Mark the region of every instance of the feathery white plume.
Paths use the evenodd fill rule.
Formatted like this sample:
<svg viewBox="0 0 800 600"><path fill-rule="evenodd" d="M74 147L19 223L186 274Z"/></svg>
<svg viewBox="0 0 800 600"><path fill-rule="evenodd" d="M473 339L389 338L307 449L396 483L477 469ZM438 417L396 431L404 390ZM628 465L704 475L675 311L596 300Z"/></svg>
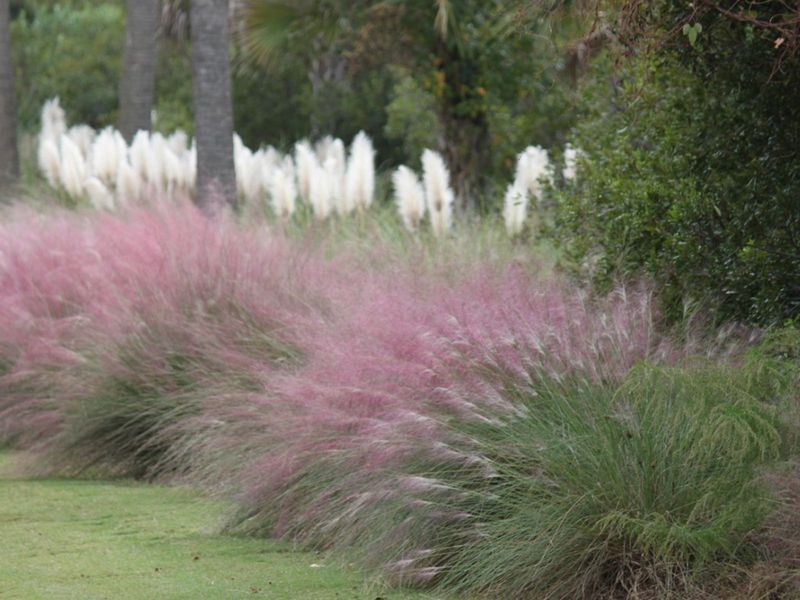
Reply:
<svg viewBox="0 0 800 600"><path fill-rule="evenodd" d="M436 238L444 235L452 227L452 207L454 199L454 195L449 183L449 172L441 155L434 151L427 149L423 152L422 159L424 185L427 207L429 212L432 230Z"/></svg>
<svg viewBox="0 0 800 600"><path fill-rule="evenodd" d="M167 193L171 195L176 190L185 188L185 176L182 162L178 155L174 153L167 142L159 146L159 151L162 161L162 171Z"/></svg>
<svg viewBox="0 0 800 600"><path fill-rule="evenodd" d="M236 135L235 142L235 151L234 155L238 196L247 203L255 205L260 199L262 180L262 176L259 172L259 153L253 154L241 141Z"/></svg>
<svg viewBox="0 0 800 600"><path fill-rule="evenodd" d="M61 137L67 131L65 112L60 106L60 101L58 97L54 97L44 103L41 114L41 129L39 137L41 141L48 139L57 144Z"/></svg>
<svg viewBox="0 0 800 600"><path fill-rule="evenodd" d="M400 166L394 173L392 178L398 210L405 226L409 231L414 232L418 230L425 213L425 196L423 187L414 171L405 166Z"/></svg>
<svg viewBox="0 0 800 600"><path fill-rule="evenodd" d="M344 143L341 139L335 137L332 141L328 151L328 158L333 158L336 163L337 169L343 173L346 169L346 151Z"/></svg>
<svg viewBox="0 0 800 600"><path fill-rule="evenodd" d="M516 186L526 189L530 197L541 200L542 190L541 178L550 178L550 165L547 151L541 147L535 146L529 146L527 149L518 155L515 182Z"/></svg>
<svg viewBox="0 0 800 600"><path fill-rule="evenodd" d="M293 158L290 154L283 157L279 167L284 171L284 174L294 180L297 179L297 172Z"/></svg>
<svg viewBox="0 0 800 600"><path fill-rule="evenodd" d="M333 141L333 137L329 135L315 142L314 149L315 155L319 164L323 164L329 158Z"/></svg>
<svg viewBox="0 0 800 600"><path fill-rule="evenodd" d="M113 210L115 206L114 198L112 194L99 178L93 176L88 178L84 185L86 193L93 208L100 210Z"/></svg>
<svg viewBox="0 0 800 600"><path fill-rule="evenodd" d="M328 180L332 209L335 209L338 214L345 214L345 197L346 191L345 168L346 166L343 143L337 139L332 142L328 155L323 164L324 171Z"/></svg>
<svg viewBox="0 0 800 600"><path fill-rule="evenodd" d="M305 201L310 201L311 181L314 176L318 162L315 154L308 141L304 140L299 142L295 145L295 160L296 174L298 182L298 187L300 195Z"/></svg>
<svg viewBox="0 0 800 600"><path fill-rule="evenodd" d="M254 153L252 173L253 180L251 184L256 191L257 196L260 200L269 193L271 177L276 169L279 158L273 147L268 149L260 149Z"/></svg>
<svg viewBox="0 0 800 600"><path fill-rule="evenodd" d="M39 168L44 175L51 187L58 188L61 184L61 160L58 147L53 139L47 138L40 139L38 150L38 162Z"/></svg>
<svg viewBox="0 0 800 600"><path fill-rule="evenodd" d="M111 127L107 127L98 134L93 142L90 154L90 164L92 174L105 184L112 184L116 181L118 164L126 158L127 148L121 135Z"/></svg>
<svg viewBox="0 0 800 600"><path fill-rule="evenodd" d="M283 156L273 146L267 146L267 148L260 151L262 165L270 169L274 169L279 167L283 160Z"/></svg>
<svg viewBox="0 0 800 600"><path fill-rule="evenodd" d="M163 193L168 190L166 190L165 156L168 149L166 140L162 134L158 132L154 132L149 137L149 147L147 152L145 161L146 179L150 185L155 187L158 192Z"/></svg>
<svg viewBox="0 0 800 600"><path fill-rule="evenodd" d="M295 204L297 192L294 182L293 168L288 174L284 168L278 168L273 172L270 182L270 193L271 205L275 214L281 218L287 219L295 212Z"/></svg>
<svg viewBox="0 0 800 600"><path fill-rule="evenodd" d="M38 137L37 162L40 170L45 176L51 187L56 188L61 184L61 160L59 148L61 138L67 131L65 114L60 105L59 97L55 97L45 102L41 112L41 129Z"/></svg>
<svg viewBox="0 0 800 600"><path fill-rule="evenodd" d="M167 143L170 149L177 157L181 158L188 150L188 135L182 130L178 129L167 137Z"/></svg>
<svg viewBox="0 0 800 600"><path fill-rule="evenodd" d="M370 138L362 131L357 134L352 143L346 173L346 184L345 199L342 204L343 213L347 213L356 208L361 211L369 207L373 200L375 184L375 167L374 162L375 152Z"/></svg>
<svg viewBox="0 0 800 600"><path fill-rule="evenodd" d="M140 197L142 190L142 181L137 171L131 166L127 160L123 160L118 164L116 187L116 196L119 204L127 204L137 201Z"/></svg>
<svg viewBox="0 0 800 600"><path fill-rule="evenodd" d="M88 161L90 154L92 145L94 141L96 134L94 129L87 125L75 125L68 130L67 135L75 144L79 149L84 159Z"/></svg>
<svg viewBox="0 0 800 600"><path fill-rule="evenodd" d="M60 141L61 170L60 170L61 180L64 188L71 197L75 199L81 198L84 193L84 182L87 177L87 170L84 158L80 150L73 140L67 135L62 135Z"/></svg>
<svg viewBox="0 0 800 600"><path fill-rule="evenodd" d="M333 207L332 203L331 180L325 167L316 164L314 167L314 173L310 181L309 200L316 218L322 220L329 217Z"/></svg>
<svg viewBox="0 0 800 600"><path fill-rule="evenodd" d="M509 236L513 237L517 235L522 231L527 214L527 208L529 200L528 190L517 182L513 182L507 189L505 196L503 215L507 232Z"/></svg>
<svg viewBox="0 0 800 600"><path fill-rule="evenodd" d="M150 151L150 137L148 131L144 130L139 130L135 134L129 149L129 158L131 167L133 168L141 182L147 183L149 179L148 158Z"/></svg>

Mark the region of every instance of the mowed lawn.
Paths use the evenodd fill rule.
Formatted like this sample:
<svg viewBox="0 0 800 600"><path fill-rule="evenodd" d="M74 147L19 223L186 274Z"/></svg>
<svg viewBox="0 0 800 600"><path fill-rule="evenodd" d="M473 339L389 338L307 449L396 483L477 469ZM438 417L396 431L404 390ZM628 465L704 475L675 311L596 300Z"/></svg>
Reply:
<svg viewBox="0 0 800 600"><path fill-rule="evenodd" d="M432 600L434 596L385 590L364 581L361 575L327 563L325 557L293 551L288 545L264 540L237 538L213 533L224 513L225 505L201 497L189 490L121 481L91 481L28 479L13 476L14 455L0 453L0 600L135 599L139 600L266 598L278 600L330 600L341 599Z"/></svg>

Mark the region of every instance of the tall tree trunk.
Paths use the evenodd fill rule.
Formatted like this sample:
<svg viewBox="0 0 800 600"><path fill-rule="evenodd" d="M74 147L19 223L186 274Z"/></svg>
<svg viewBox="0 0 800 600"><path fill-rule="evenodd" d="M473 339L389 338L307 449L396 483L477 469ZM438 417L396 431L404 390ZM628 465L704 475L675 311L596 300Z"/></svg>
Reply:
<svg viewBox="0 0 800 600"><path fill-rule="evenodd" d="M197 203L206 214L215 214L221 201L236 207L236 187L233 148L233 120L228 37L228 0L192 0L190 17L192 42L193 97L197 154Z"/></svg>
<svg viewBox="0 0 800 600"><path fill-rule="evenodd" d="M478 198L487 190L487 171L490 141L487 113L479 93L478 78L480 71L477 65L468 57L461 54L457 48L440 38L436 44L439 66L438 78L442 81L436 92L439 100L438 115L443 131L443 138L440 143L442 152L450 170L455 196L455 208L461 214L476 211ZM464 107L475 105L467 111Z"/></svg>
<svg viewBox="0 0 800 600"><path fill-rule="evenodd" d="M118 128L129 144L138 130L149 130L154 99L155 74L157 50L156 38L159 0L127 0L126 33L119 103Z"/></svg>
<svg viewBox="0 0 800 600"><path fill-rule="evenodd" d="M335 129L335 113L323 106L325 99L322 94L326 86L332 83L340 83L344 80L347 63L346 58L340 53L330 48L325 48L321 39L318 35L312 43L312 50L308 63L307 73L311 88L310 135L314 139L333 133Z"/></svg>
<svg viewBox="0 0 800 600"><path fill-rule="evenodd" d="M13 65L11 55L11 46L9 22L10 16L9 0L0 0L0 188L16 180L19 174L19 163L17 143L17 127L15 87Z"/></svg>

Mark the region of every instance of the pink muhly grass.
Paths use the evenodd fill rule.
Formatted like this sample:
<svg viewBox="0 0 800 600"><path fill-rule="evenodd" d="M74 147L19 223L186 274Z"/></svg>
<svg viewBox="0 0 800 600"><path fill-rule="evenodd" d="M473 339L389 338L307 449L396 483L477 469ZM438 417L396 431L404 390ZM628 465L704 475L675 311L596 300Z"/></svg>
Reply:
<svg viewBox="0 0 800 600"><path fill-rule="evenodd" d="M322 328L303 368L280 376L245 424L232 423L227 434L232 440L241 426L246 433L250 462L228 482L243 508L236 521L240 528L288 537L316 548L349 544L363 548L383 548L382 561L409 541L392 526L390 513L408 511L415 498L454 493L434 480L401 475L419 461L445 462L493 478L492 468L476 452L465 453L448 424L452 419L480 422L517 410L498 390L500 375L528 381L538 370L559 378L577 372L591 380L611 380L622 376L639 360L671 360L678 352L657 330L657 316L647 289L620 290L605 299L592 300L560 281L542 282L514 268L499 274L478 267L463 274L455 284L443 282L436 274L384 274L380 283L366 281L351 298L336 301L360 307ZM460 510L440 517L448 522L465 518Z"/></svg>
<svg viewBox="0 0 800 600"><path fill-rule="evenodd" d="M303 272L317 269L302 253L288 248L286 240L243 230L231 222L210 223L188 205L135 211L123 218L109 215L86 218L66 214L45 219L23 212L5 224L0 246L0 312L10 316L0 328L0 351L4 351L1 387L16 390L4 397L0 413L4 434L21 433L29 441L38 439L51 457L75 443L74 432L85 426L87 398L100 398L111 391L123 401L124 391L143 389L146 396L197 400L209 395L257 389L272 369L297 361L305 328L294 326L313 311L315 294ZM90 459L93 450L113 456L99 441L80 434L81 443L99 446L65 454L66 461ZM38 432L29 424L41 404L47 405L49 427ZM30 383L46 374L53 387L42 392ZM122 422L107 437L124 441L126 423ZM109 402L98 400L96 410L109 410ZM72 429L65 431L57 425L65 419ZM144 447L149 440L138 437L133 443ZM95 423L104 421L102 413L91 416Z"/></svg>
<svg viewBox="0 0 800 600"><path fill-rule="evenodd" d="M398 582L423 584L438 578L448 559L443 543L468 543L482 534L474 510L495 497L499 470L470 431L476 426L497 427L525 410L511 389L534 395L543 382L577 379L594 384L621 381L638 362L675 363L688 352L665 335L650 290L645 286L621 286L606 296L594 296L556 277L544 281L517 265L454 258L433 266L392 256L391 248L371 248L371 266L345 249L335 259L323 260L327 249L242 227L225 218L209 223L189 204L156 205L120 216L59 214L45 218L22 211L0 225L0 422L0 433L35 448L57 471L69 473L89 470L146 477L179 476L238 502L230 527L287 538L312 548L348 548Z"/></svg>

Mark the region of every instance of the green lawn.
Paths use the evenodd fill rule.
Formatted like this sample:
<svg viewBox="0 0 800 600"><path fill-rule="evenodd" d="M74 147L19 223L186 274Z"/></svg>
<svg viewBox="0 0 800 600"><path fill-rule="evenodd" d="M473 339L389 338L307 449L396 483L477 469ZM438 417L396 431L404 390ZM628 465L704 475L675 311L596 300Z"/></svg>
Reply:
<svg viewBox="0 0 800 600"><path fill-rule="evenodd" d="M364 581L360 575L329 565L323 556L293 552L289 546L275 542L218 535L213 532L225 508L223 504L205 499L193 491L121 481L33 480L11 476L13 456L0 453L0 599L41 600L139 599L144 600L266 598L278 600L330 600L341 599L432 600L433 596L383 590Z"/></svg>

